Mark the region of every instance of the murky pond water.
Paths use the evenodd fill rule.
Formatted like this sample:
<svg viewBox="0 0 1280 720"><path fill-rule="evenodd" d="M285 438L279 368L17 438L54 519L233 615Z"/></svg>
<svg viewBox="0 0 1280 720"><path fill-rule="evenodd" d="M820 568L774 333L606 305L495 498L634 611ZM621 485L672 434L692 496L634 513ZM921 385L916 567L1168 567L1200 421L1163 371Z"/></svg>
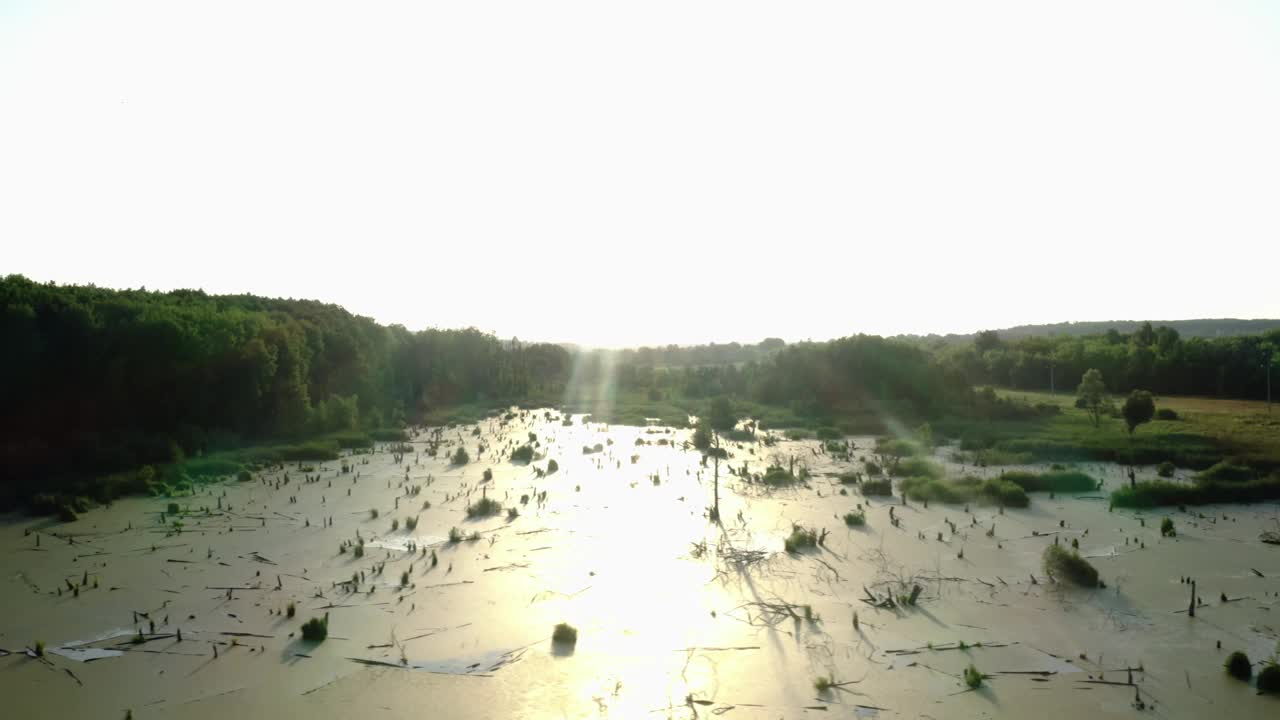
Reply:
<svg viewBox="0 0 1280 720"><path fill-rule="evenodd" d="M542 411L445 431L437 460L420 453L398 463L390 452L356 456L351 474L334 461L318 466L319 481L305 484L295 466L243 483L214 484L176 502L191 509L179 534L157 522L169 499L130 499L88 513L70 525L12 517L0 525L0 574L5 611L0 622L0 686L6 716L21 717L202 717L304 715L312 717L833 717L1131 717L1135 693L1161 717L1275 717L1280 704L1227 677L1220 667L1228 651L1245 648L1256 661L1273 651L1280 633L1280 549L1256 541L1277 515L1277 505L1225 506L1173 514L1178 537L1161 538L1158 513L1110 512L1102 495L1124 479L1116 467L1081 466L1106 480L1102 494L1081 497L1035 493L1029 509L1004 511L862 498L835 476L854 467L873 439L856 437L852 463L824 454L816 441L732 444L720 476L721 524L708 521L713 468L683 446L690 432L548 421ZM1109 585L1105 590L1086 591L1051 583L1040 568L1040 552L1055 538L1076 538ZM804 485L771 489L729 473L795 457L812 473ZM828 530L823 547L789 556L782 550L793 523ZM865 599L895 596L918 584L922 593L916 607L876 607ZM300 638L302 621L328 615L330 637L318 645ZM483 496L500 502L505 512L469 520L464 509ZM535 462L515 465L506 458L533 433L539 440ZM990 676L983 688L968 692L960 678L969 663ZM563 621L578 629L576 646L552 643L552 628ZM1195 577L1204 606L1190 619L1185 575ZM840 518L862 503L868 525L849 529ZM460 468L444 459L461 442L474 459ZM22 652L43 640L43 661ZM340 545L363 540L363 557ZM835 687L816 690L818 676L832 678ZM555 458L559 471L539 476Z"/></svg>

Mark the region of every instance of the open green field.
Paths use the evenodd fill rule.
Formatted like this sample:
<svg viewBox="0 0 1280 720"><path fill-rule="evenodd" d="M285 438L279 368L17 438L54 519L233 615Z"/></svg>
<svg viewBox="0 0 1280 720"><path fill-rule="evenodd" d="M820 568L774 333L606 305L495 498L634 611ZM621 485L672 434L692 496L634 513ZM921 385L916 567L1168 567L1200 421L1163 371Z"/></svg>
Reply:
<svg viewBox="0 0 1280 720"><path fill-rule="evenodd" d="M1155 464L1167 461L1184 468L1204 469L1224 458L1234 457L1260 470L1280 469L1280 409L1268 415L1266 402L1190 397L1156 397L1156 407L1173 409L1179 415L1177 420L1156 420L1140 426L1130 437L1122 418L1103 416L1097 428L1085 410L1074 408L1074 394L998 390L1001 395L1031 403L1050 403L1061 408L1058 414L1030 420L1009 421L949 420L936 424L944 433L960 438L966 449L996 448L1007 452L1028 453L1036 460L1097 460ZM1124 398L1113 398L1118 406Z"/></svg>

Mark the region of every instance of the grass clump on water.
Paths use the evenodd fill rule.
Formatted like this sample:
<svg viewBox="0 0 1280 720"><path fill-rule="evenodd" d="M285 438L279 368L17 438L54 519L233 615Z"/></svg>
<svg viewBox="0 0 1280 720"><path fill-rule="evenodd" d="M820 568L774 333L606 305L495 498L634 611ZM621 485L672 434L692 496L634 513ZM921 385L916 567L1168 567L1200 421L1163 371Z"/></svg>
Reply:
<svg viewBox="0 0 1280 720"><path fill-rule="evenodd" d="M1280 666L1273 661L1263 667L1259 672L1257 678L1257 686L1260 692L1280 693Z"/></svg>
<svg viewBox="0 0 1280 720"><path fill-rule="evenodd" d="M566 623L559 623L554 627L552 637L553 643L564 645L576 645L578 634L577 629Z"/></svg>
<svg viewBox="0 0 1280 720"><path fill-rule="evenodd" d="M499 513L503 510L501 503L485 496L467 507L466 514L468 518L479 518L491 516Z"/></svg>
<svg viewBox="0 0 1280 720"><path fill-rule="evenodd" d="M1233 651L1228 657L1224 664L1224 668L1229 675L1237 679L1247 682L1252 676L1252 664L1248 657L1244 652L1238 651Z"/></svg>
<svg viewBox="0 0 1280 720"><path fill-rule="evenodd" d="M860 487L861 493L865 496L892 496L892 482L888 479L870 479L861 483Z"/></svg>
<svg viewBox="0 0 1280 720"><path fill-rule="evenodd" d="M1064 470L1056 470L1037 474L1026 471L1014 471L1002 473L1001 478L1018 485L1026 492L1053 492L1058 493L1091 492L1096 490L1098 485L1097 480L1083 472Z"/></svg>
<svg viewBox="0 0 1280 720"><path fill-rule="evenodd" d="M816 547L819 541L819 536L816 530L793 524L791 534L784 540L784 548L787 553L793 553L802 549Z"/></svg>
<svg viewBox="0 0 1280 720"><path fill-rule="evenodd" d="M982 673L972 664L971 664L963 670L963 678L967 687L971 689L976 689L982 686L986 676Z"/></svg>
<svg viewBox="0 0 1280 720"><path fill-rule="evenodd" d="M791 471L778 465L774 465L767 468L762 480L763 484L774 486L783 486L792 484L796 482L796 478Z"/></svg>
<svg viewBox="0 0 1280 720"><path fill-rule="evenodd" d="M301 632L303 639L309 642L323 642L327 637L327 619L317 618L313 617L303 624L301 628Z"/></svg>
<svg viewBox="0 0 1280 720"><path fill-rule="evenodd" d="M1099 578L1097 570L1076 551L1070 551L1059 545L1053 544L1046 547L1042 557L1044 570L1046 574L1056 578L1064 578L1078 585L1091 588L1098 586Z"/></svg>

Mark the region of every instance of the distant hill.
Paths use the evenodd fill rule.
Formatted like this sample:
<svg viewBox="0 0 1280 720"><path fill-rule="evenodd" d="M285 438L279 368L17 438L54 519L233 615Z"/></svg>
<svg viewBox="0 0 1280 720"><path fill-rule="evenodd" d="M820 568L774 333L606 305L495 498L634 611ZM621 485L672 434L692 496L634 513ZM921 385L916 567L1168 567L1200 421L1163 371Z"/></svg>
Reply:
<svg viewBox="0 0 1280 720"><path fill-rule="evenodd" d="M1257 334L1280 327L1280 319L1243 319L1225 318L1221 319L1202 319L1149 321L1153 327L1167 326L1176 330L1182 338L1199 337L1210 338ZM1136 320L1117 320L1113 321L1091 321L1017 326L996 330L1002 339L1015 340L1033 336L1079 336L1104 334L1111 329L1127 334L1139 329L1144 321ZM917 336L951 342L971 341L977 333Z"/></svg>

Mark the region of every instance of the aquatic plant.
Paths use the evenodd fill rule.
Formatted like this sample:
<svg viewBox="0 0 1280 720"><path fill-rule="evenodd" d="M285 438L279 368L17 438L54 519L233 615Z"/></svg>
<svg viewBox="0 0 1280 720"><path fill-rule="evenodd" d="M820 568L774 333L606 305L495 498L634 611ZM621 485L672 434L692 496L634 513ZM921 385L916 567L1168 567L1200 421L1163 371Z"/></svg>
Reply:
<svg viewBox="0 0 1280 720"><path fill-rule="evenodd" d="M563 622L556 625L553 630L552 639L553 643L564 645L575 645L578 637L578 630L569 624Z"/></svg>
<svg viewBox="0 0 1280 720"><path fill-rule="evenodd" d="M1257 678L1257 686L1259 691L1263 692L1280 693L1280 665L1273 661L1266 664L1258 673Z"/></svg>
<svg viewBox="0 0 1280 720"><path fill-rule="evenodd" d="M502 511L502 505L498 501L482 496L483 497L467 507L466 514L468 518L477 518L486 517L497 514Z"/></svg>
<svg viewBox="0 0 1280 720"><path fill-rule="evenodd" d="M797 524L793 524L791 534L785 539L784 544L785 551L789 553L794 553L801 549L814 547L818 544L819 536L815 529L805 528Z"/></svg>
<svg viewBox="0 0 1280 720"><path fill-rule="evenodd" d="M304 640L310 642L323 642L327 637L327 619L316 618L314 617L305 622L301 627L301 633Z"/></svg>
<svg viewBox="0 0 1280 720"><path fill-rule="evenodd" d="M1099 583L1097 570L1085 559L1076 552L1067 550L1062 546L1055 544L1047 545L1042 557L1043 567L1046 574L1056 578L1060 577L1085 587L1097 587Z"/></svg>
<svg viewBox="0 0 1280 720"><path fill-rule="evenodd" d="M966 686L972 689L976 689L982 686L986 676L979 671L972 663L963 670L963 678Z"/></svg>
<svg viewBox="0 0 1280 720"><path fill-rule="evenodd" d="M860 484L860 491L865 496L892 496L892 482L888 479L870 479Z"/></svg>
<svg viewBox="0 0 1280 720"><path fill-rule="evenodd" d="M1248 681L1252 676L1252 664L1247 655L1241 651L1234 651L1228 657L1224 664L1225 671L1233 677L1243 681Z"/></svg>

